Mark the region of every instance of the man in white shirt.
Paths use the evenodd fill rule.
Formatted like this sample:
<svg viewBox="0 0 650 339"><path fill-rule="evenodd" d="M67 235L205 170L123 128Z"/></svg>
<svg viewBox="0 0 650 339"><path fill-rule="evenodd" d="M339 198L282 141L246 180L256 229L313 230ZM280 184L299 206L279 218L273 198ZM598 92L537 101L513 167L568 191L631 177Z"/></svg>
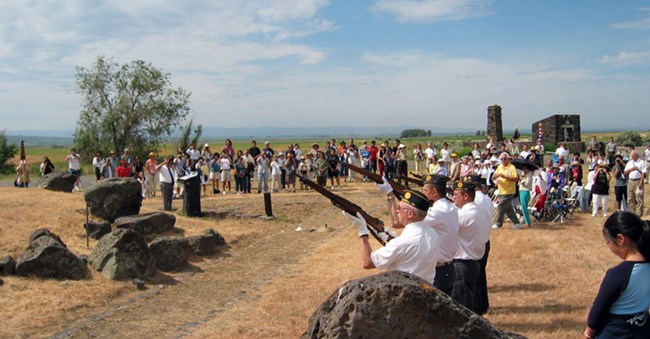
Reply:
<svg viewBox="0 0 650 339"><path fill-rule="evenodd" d="M477 313L482 315L488 312L489 306L489 302L487 284L486 268L488 260L490 248L490 241L488 240L485 244L485 253L479 261L480 268L479 283L477 289ZM481 185L480 178L472 178L472 180L476 185L475 197L474 198L474 203L482 210L483 214L482 218L488 220L492 219L494 212L494 206L490 197L483 192L488 190L485 185ZM491 228L488 221L489 232L491 233Z"/></svg>
<svg viewBox="0 0 650 339"><path fill-rule="evenodd" d="M166 211L171 211L172 209L173 190L174 184L174 166L173 164L174 158L170 157L165 159L162 163L158 164L155 168L158 173L158 178L160 183L162 196L163 200L163 209Z"/></svg>
<svg viewBox="0 0 650 339"><path fill-rule="evenodd" d="M76 148L71 148L70 153L66 156L65 161L67 161L69 166L69 172L75 176L75 181L74 185L73 190L76 191L80 189L80 185L81 167L80 162L81 156L77 153Z"/></svg>
<svg viewBox="0 0 650 339"><path fill-rule="evenodd" d="M437 156L438 153L436 149L432 144L431 142L428 142L427 147L424 151L427 161L427 166L432 163L434 157Z"/></svg>
<svg viewBox="0 0 650 339"><path fill-rule="evenodd" d="M561 143L556 150L555 153L557 155L558 159L560 158L564 158L565 161L569 159L568 158L569 152L564 143Z"/></svg>
<svg viewBox="0 0 650 339"><path fill-rule="evenodd" d="M364 269L370 269L375 268L387 270L396 270L413 274L429 282L434 281L436 273L436 264L439 253L439 241L438 236L434 230L423 222L431 202L420 192L407 190L399 204L397 211L400 225L405 225L402 234L388 242L385 246L374 251L370 247L368 236L369 232L365 221L359 212L354 216L344 213L359 230L361 253Z"/></svg>
<svg viewBox="0 0 650 339"><path fill-rule="evenodd" d="M519 154L519 158L526 159L530 153L529 149L527 144L524 144L523 143L521 152Z"/></svg>
<svg viewBox="0 0 650 339"><path fill-rule="evenodd" d="M627 201L628 211L635 213L641 217L643 214L643 209L644 205L643 200L644 184L644 180L647 174L646 162L640 158L636 150L630 152L630 159L625 166L624 173L628 177L627 190L628 199Z"/></svg>
<svg viewBox="0 0 650 339"><path fill-rule="evenodd" d="M459 230L459 245L453 261L455 272L455 279L451 294L452 298L476 313L479 313L478 304L478 289L480 273L480 266L479 261L485 253L485 247L490 235L490 226L491 220L482 208L474 202L476 185L469 181L459 181L454 184L454 204L458 208Z"/></svg>

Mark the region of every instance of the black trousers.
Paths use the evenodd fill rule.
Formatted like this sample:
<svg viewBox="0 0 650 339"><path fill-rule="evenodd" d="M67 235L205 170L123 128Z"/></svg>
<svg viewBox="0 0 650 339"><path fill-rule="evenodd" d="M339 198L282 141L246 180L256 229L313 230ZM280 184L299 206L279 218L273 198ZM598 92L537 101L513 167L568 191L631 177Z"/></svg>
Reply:
<svg viewBox="0 0 650 339"><path fill-rule="evenodd" d="M477 288L479 283L480 267L478 260L464 260L456 259L453 261L453 265L455 272L455 278L451 296L454 300L476 313L478 313L477 302Z"/></svg>
<svg viewBox="0 0 650 339"><path fill-rule="evenodd" d="M440 290L445 293L451 296L451 293L453 286L455 278L455 272L454 268L452 264L448 264L448 265L437 267L433 285Z"/></svg>
<svg viewBox="0 0 650 339"><path fill-rule="evenodd" d="M490 241L487 241L485 249L485 253L479 261L480 271L479 280L477 288L477 313L482 315L488 312L489 306L488 291L487 287L486 270L487 263L490 250Z"/></svg>
<svg viewBox="0 0 650 339"><path fill-rule="evenodd" d="M172 207L173 189L173 184L169 183L166 183L162 182L161 185L161 190L163 201L163 209L166 211L171 211Z"/></svg>

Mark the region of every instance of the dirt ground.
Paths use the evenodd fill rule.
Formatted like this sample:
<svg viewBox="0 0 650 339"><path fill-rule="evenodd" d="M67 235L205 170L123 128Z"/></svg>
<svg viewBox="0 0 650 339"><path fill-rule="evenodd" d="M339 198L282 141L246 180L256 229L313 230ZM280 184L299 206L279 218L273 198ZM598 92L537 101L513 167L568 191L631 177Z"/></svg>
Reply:
<svg viewBox="0 0 650 339"><path fill-rule="evenodd" d="M301 336L313 311L345 281L378 272L361 268L358 240L354 228L344 216L323 197L313 192L272 194L274 220L238 218L237 214L264 214L263 195L208 195L202 199L202 211L225 212L225 217L189 218L177 215L176 230L166 235L172 236L201 234L205 228L213 228L224 236L230 246L213 256L192 258L190 268L181 272L159 273L147 282L147 290L139 291L129 282L112 282L97 272L92 272L89 279L78 281L41 280L32 278L4 277L4 286L0 286L0 317L5 325L0 328L0 337L56 337L255 338L289 338ZM510 223L492 233L492 246L488 267L488 281L491 309L485 317L500 328L534 338L577 338L583 332L586 315L606 269L618 262L603 243L601 232L603 218L579 213L568 223L536 223L531 229L513 230ZM96 243L92 238L87 248L83 224L85 220L82 193L56 193L37 188L21 189L0 186L0 256L11 255L15 257L26 247L29 234L37 228L46 227L58 234L76 255L89 255ZM386 220L385 202L372 183L344 183L340 194L365 208L371 214ZM141 213L161 210L161 198L144 200ZM175 199L174 207L180 208L181 202Z"/></svg>

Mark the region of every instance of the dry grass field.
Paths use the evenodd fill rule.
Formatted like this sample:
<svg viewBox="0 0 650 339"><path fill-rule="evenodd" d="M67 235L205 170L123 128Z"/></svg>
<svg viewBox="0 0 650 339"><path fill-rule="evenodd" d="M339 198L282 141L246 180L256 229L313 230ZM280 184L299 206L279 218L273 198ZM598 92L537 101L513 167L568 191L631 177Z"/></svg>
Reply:
<svg viewBox="0 0 650 339"><path fill-rule="evenodd" d="M191 269L173 273L159 273L147 282L147 290L139 291L129 282L112 282L94 271L88 280L62 281L3 276L5 286L0 286L0 337L140 337L163 338L185 337L252 338L295 338L302 333L312 312L345 281L377 272L361 269L355 228L326 199L315 193L273 193L274 220L238 219L234 213L264 213L262 195L210 195L202 199L202 211L232 211L226 218L189 218L177 215L176 231L167 235L198 235L209 226L221 233L229 244L228 248L213 256L191 258ZM587 312L606 269L618 262L602 241L601 228L603 218L578 213L567 223L537 223L530 229L513 231L510 224L492 234L492 247L488 267L488 280L491 308L486 318L501 328L533 338L575 338L581 336ZM87 248L84 230L84 201L81 193L56 193L37 188L21 189L0 186L0 257L8 254L16 257L27 245L28 237L35 228L46 227L61 237L71 251L78 255L89 254L96 243L92 238ZM384 201L372 183L345 183L340 194L362 206L371 214L386 220ZM158 197L143 202L141 212L159 211L163 204ZM174 207L180 207L180 200L174 200ZM295 231L299 224L304 231Z"/></svg>

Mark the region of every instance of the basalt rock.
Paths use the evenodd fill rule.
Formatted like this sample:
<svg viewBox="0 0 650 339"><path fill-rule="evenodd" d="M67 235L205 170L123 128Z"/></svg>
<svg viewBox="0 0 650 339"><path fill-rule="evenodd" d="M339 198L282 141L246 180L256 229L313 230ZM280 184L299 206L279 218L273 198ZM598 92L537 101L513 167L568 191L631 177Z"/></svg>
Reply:
<svg viewBox="0 0 650 339"><path fill-rule="evenodd" d="M187 242L193 253L200 256L214 254L219 246L227 245L225 239L217 232L210 228L205 230L203 235L188 237Z"/></svg>
<svg viewBox="0 0 650 339"><path fill-rule="evenodd" d="M188 263L187 255L185 251L186 239L182 238L170 238L164 237L154 240L149 246L152 255L158 269L165 272L177 271L186 267Z"/></svg>
<svg viewBox="0 0 650 339"><path fill-rule="evenodd" d="M142 203L142 188L140 182L132 178L111 178L101 181L85 190L84 197L86 202L89 207L92 214L107 221L112 222L119 217L138 214Z"/></svg>
<svg viewBox="0 0 650 339"><path fill-rule="evenodd" d="M41 236L30 242L25 252L21 253L16 260L15 270L15 274L21 276L33 276L43 278L68 279L77 280L85 278L88 272L85 264L75 255L68 250L63 243L50 236Z"/></svg>
<svg viewBox="0 0 650 339"><path fill-rule="evenodd" d="M16 266L15 260L9 255L2 258L0 258L0 275L9 275L14 274L15 270L15 264Z"/></svg>
<svg viewBox="0 0 650 339"><path fill-rule="evenodd" d="M84 227L88 233L91 238L98 240L105 235L112 232L111 223L107 221L92 221L88 223L84 223Z"/></svg>
<svg viewBox="0 0 650 339"><path fill-rule="evenodd" d="M310 319L307 331L303 334L301 338L474 338L478 339L499 338L521 338L520 336L504 333L483 318L456 302L424 280L411 274L397 271L392 271L347 282L330 296L316 311Z"/></svg>
<svg viewBox="0 0 650 339"><path fill-rule="evenodd" d="M155 264L146 242L140 233L127 229L117 229L101 238L90 256L90 266L96 270L100 271L109 278L115 280L130 280L136 278L147 278L155 273Z"/></svg>
<svg viewBox="0 0 650 339"><path fill-rule="evenodd" d="M54 191L67 192L72 192L74 187L75 182L77 178L72 174L66 171L67 172L50 173L41 177L37 185L42 188Z"/></svg>
<svg viewBox="0 0 650 339"><path fill-rule="evenodd" d="M173 230L177 218L171 214L160 212L151 213L138 215L132 215L120 217L115 220L115 226L117 229L126 228L136 231L144 235L149 234L161 233Z"/></svg>
<svg viewBox="0 0 650 339"><path fill-rule="evenodd" d="M52 233L49 229L45 228L41 228L36 230L30 235L28 242L30 243L30 244L40 237L49 237L58 242L64 247L67 247L63 241L56 234Z"/></svg>

